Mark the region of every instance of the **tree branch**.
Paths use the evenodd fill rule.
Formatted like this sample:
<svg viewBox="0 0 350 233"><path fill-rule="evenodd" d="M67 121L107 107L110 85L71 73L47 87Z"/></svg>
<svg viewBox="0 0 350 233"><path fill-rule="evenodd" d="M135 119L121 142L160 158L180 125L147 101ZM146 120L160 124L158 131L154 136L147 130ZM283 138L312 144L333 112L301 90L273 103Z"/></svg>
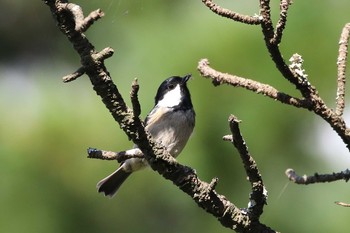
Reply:
<svg viewBox="0 0 350 233"><path fill-rule="evenodd" d="M241 210L229 201L224 196L219 194L214 190L217 183L216 178L209 184L199 179L193 169L179 164L174 158L170 156L166 149L155 143L152 139L145 131L142 121L137 116L139 113L139 104L137 98L138 85L134 83L131 95L133 106L133 111L127 107L117 87L113 82L104 64L104 60L113 54L112 49L107 48L100 52L96 52L93 46L82 32L88 28L95 21L100 17L93 16L83 19L81 8L73 4L68 5L67 1L61 0L45 0L44 2L49 6L53 15L57 22L59 28L64 33L80 56L83 69L88 76L97 94L101 97L103 102L114 118L119 124L126 134L141 150L152 169L156 171L165 178L170 180L184 192L188 194L199 206L218 219L222 225L238 232L276 232L258 221L253 221L249 217L246 212ZM88 149L89 156L104 159L114 159L118 155L116 153L100 151L95 149ZM86 23L78 24L75 20ZM94 11L93 15L98 11Z"/></svg>
<svg viewBox="0 0 350 233"><path fill-rule="evenodd" d="M143 155L142 151L137 148L132 151L132 153L128 153L128 151L115 152L109 151L101 150L94 148L88 148L87 152L88 154L88 158L98 159L105 160L116 160L120 163L128 159L133 158L144 158L144 153Z"/></svg>
<svg viewBox="0 0 350 233"><path fill-rule="evenodd" d="M317 183L333 182L334 181L343 180L347 182L350 178L350 170L346 169L345 171L337 172L339 173L325 174L320 174L316 173L312 176L309 176L305 175L301 176L297 175L295 171L292 169L287 169L285 173L289 179L290 180L297 184L301 184L305 185Z"/></svg>
<svg viewBox="0 0 350 233"><path fill-rule="evenodd" d="M337 132L350 152L350 130L346 125L343 115L345 106L345 92L347 56L350 33L350 23L346 24L342 31L339 42L339 50L337 64L338 65L336 106L335 111L328 107L318 93L315 87L312 86L308 79L308 76L303 68L303 58L298 54L294 54L289 61L292 63L288 66L284 60L279 48L287 20L288 9L292 2L291 0L280 0L280 17L277 23L275 31L271 18L270 0L260 0L260 15L259 20L267 49L273 61L283 77L295 86L300 92L303 97L302 99L297 98L281 92L269 85L260 83L256 81L217 71L210 67L207 59L200 60L197 68L203 77L212 79L213 86L225 84L244 88L259 94L269 97L282 103L291 105L300 108L305 108L319 116L329 124ZM349 171L323 175L316 174L313 176L299 176L291 169L287 169L286 174L290 180L298 184L309 184L323 182L330 182L343 179L348 182L349 176ZM215 5L207 5L208 1L203 1L214 13L218 13L210 7ZM220 9L220 6L216 5L214 9ZM224 138L230 140L230 135ZM241 20L233 20L245 23Z"/></svg>
<svg viewBox="0 0 350 233"><path fill-rule="evenodd" d="M271 41L271 43L276 44L280 44L282 37L283 31L284 31L287 20L287 14L289 7L292 3L292 1L290 0L281 0L280 5L280 17L277 23L275 32L273 37Z"/></svg>
<svg viewBox="0 0 350 233"><path fill-rule="evenodd" d="M139 85L137 79L134 79L133 83L132 84L132 89L130 93L130 96L133 110L134 114L135 117L139 117L141 113L141 106L139 102L138 97Z"/></svg>
<svg viewBox="0 0 350 233"><path fill-rule="evenodd" d="M251 184L252 192L250 196L250 201L248 207L248 213L250 213L250 218L256 221L258 221L260 217L263 212L263 208L266 203L267 199L267 191L263 183L263 181L255 161L248 151L248 148L241 134L239 127L240 120L232 114L229 118L229 123L232 136L230 137L231 141L238 151L244 166L246 173ZM226 139L228 137L223 137Z"/></svg>
<svg viewBox="0 0 350 233"><path fill-rule="evenodd" d="M223 8L215 3L211 0L202 0L203 3L213 12L223 17L231 19L235 21L247 24L254 25L260 24L260 20L258 16L253 16L243 15L225 8Z"/></svg>
<svg viewBox="0 0 350 233"><path fill-rule="evenodd" d="M81 68L78 68L75 72L65 76L62 78L64 83L67 83L75 80L85 74L85 68L83 67L79 67Z"/></svg>
<svg viewBox="0 0 350 233"><path fill-rule="evenodd" d="M335 204L345 207L350 207L350 204L349 203L339 202L341 201L336 201Z"/></svg>
<svg viewBox="0 0 350 233"><path fill-rule="evenodd" d="M231 85L235 87L241 87L259 94L269 97L273 99L281 102L287 104L300 108L306 108L308 109L312 107L312 102L308 100L296 98L284 93L279 91L273 87L269 85L265 84L249 79L244 78L237 76L217 71L209 66L209 62L206 58L199 61L197 68L200 73L203 77L212 79L212 82L214 86L225 84Z"/></svg>
<svg viewBox="0 0 350 233"><path fill-rule="evenodd" d="M346 65L347 61L348 47L350 32L350 23L347 23L344 27L341 34L339 42L339 47L337 63L338 68L337 83L337 91L336 104L336 108L335 113L340 116L342 116L344 111L345 105L345 94L346 72Z"/></svg>
<svg viewBox="0 0 350 233"><path fill-rule="evenodd" d="M310 85L305 85L306 83L300 81L297 74L296 74L289 68L284 60L279 48L280 38L282 36L282 32L287 19L287 12L290 1L282 1L280 6L281 6L281 15L279 22L278 28L275 34L271 17L270 0L260 0L260 13L262 18L261 22L261 26L266 46L269 52L271 57L277 68L283 76L286 79L296 87L301 93L304 98L309 99L312 97L310 96L317 94L314 88Z"/></svg>
<svg viewBox="0 0 350 233"><path fill-rule="evenodd" d="M304 99L299 99L280 92L271 86L251 80L228 74L224 74L209 67L209 63L207 59L203 59L199 62L198 69L202 76L213 79L213 85L228 84L235 86L243 87L258 94L262 94L286 104L310 110L325 120L337 133L342 139L350 152L350 130L346 126L344 119L341 117L345 103L344 99L345 91L345 69L347 53L347 47L349 36L349 25L345 26L340 40L340 44L338 60L338 80L337 103L337 109L334 111L328 107L318 93L315 87L312 86L308 80L305 71L302 67L303 61L300 55L294 54L291 59L291 66L286 64L279 49L279 45L287 19L287 13L291 0L281 0L280 7L280 18L277 24L277 28L275 32L271 17L270 0L260 0L260 23L266 46L274 63L284 78L294 85L300 92Z"/></svg>

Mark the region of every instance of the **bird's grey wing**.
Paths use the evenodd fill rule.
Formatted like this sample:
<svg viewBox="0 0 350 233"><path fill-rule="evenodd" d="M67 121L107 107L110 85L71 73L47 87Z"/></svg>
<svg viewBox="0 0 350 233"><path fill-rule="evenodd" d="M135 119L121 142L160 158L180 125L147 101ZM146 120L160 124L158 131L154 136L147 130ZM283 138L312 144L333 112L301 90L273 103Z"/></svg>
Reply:
<svg viewBox="0 0 350 233"><path fill-rule="evenodd" d="M168 111L168 109L161 107L155 106L152 110L147 116L145 120L145 128L147 131L151 131L150 128L151 130L156 122L158 122Z"/></svg>

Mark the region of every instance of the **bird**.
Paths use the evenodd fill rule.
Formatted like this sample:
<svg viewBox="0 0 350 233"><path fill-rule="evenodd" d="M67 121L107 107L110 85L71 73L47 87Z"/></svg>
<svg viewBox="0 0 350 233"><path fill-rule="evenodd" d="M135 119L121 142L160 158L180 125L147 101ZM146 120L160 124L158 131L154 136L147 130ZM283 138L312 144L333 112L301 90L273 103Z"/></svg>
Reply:
<svg viewBox="0 0 350 233"><path fill-rule="evenodd" d="M170 155L176 158L184 148L194 129L196 115L192 104L191 97L187 84L191 77L191 73L183 77L177 76L172 76L163 81L158 88L155 98L155 104L152 110L150 111L145 120L145 130L151 135L154 140L162 145L166 148ZM121 163L117 170L97 183L96 187L99 193L102 193L111 198L115 195L120 187L129 176L133 173L149 166L145 158L136 157L134 158L130 158ZM133 148L125 151L125 155L133 155L142 153L136 144Z"/></svg>

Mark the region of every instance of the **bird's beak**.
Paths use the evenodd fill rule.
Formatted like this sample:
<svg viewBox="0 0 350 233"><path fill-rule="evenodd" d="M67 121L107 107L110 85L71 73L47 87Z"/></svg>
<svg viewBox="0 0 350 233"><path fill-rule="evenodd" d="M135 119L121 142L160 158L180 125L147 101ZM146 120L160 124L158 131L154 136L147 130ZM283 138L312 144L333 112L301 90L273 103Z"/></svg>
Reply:
<svg viewBox="0 0 350 233"><path fill-rule="evenodd" d="M187 74L187 75L183 77L183 79L182 84L186 84L187 82L192 76L191 74Z"/></svg>

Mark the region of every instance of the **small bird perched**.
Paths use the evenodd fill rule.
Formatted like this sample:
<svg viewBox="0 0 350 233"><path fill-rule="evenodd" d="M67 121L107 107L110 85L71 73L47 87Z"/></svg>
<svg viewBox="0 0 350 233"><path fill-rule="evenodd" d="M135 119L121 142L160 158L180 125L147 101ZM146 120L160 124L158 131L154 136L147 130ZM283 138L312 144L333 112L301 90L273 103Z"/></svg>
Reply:
<svg viewBox="0 0 350 233"><path fill-rule="evenodd" d="M145 130L152 135L153 139L164 146L173 157L177 157L183 149L193 131L195 124L195 114L191 100L190 93L187 86L187 81L190 79L191 75L187 75L182 78L177 76L173 76L162 82L158 89L155 99L155 105L145 119ZM97 185L98 192L102 192L106 196L113 197L123 182L134 172L142 169L148 166L147 161L143 158L130 158L121 163L120 167L116 171L99 182ZM125 154L132 155L143 153L135 145L133 149L125 151Z"/></svg>

